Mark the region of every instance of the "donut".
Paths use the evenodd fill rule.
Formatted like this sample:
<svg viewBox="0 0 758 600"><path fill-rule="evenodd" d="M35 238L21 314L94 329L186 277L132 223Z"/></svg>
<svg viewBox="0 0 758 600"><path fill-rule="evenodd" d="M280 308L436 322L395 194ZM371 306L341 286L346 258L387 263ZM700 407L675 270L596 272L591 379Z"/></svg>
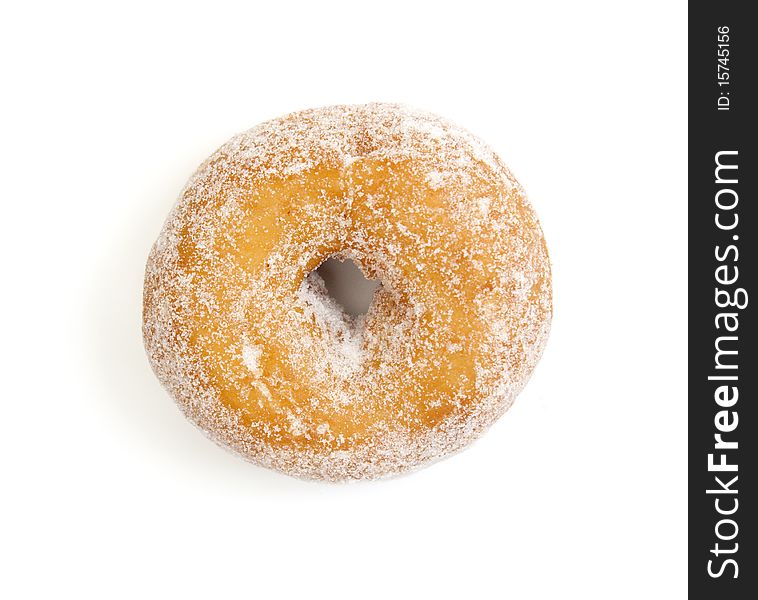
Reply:
<svg viewBox="0 0 758 600"><path fill-rule="evenodd" d="M144 286L143 333L145 348L155 374L188 418L216 442L256 464L303 478L336 481L379 478L412 470L460 450L487 430L510 406L535 367L547 339L552 313L550 262L541 228L520 184L490 148L468 132L435 115L394 104L373 104L310 109L269 121L232 138L202 164L184 187L148 257ZM316 269L327 259L352 260L367 278L380 284L365 315L352 316L330 297Z"/></svg>

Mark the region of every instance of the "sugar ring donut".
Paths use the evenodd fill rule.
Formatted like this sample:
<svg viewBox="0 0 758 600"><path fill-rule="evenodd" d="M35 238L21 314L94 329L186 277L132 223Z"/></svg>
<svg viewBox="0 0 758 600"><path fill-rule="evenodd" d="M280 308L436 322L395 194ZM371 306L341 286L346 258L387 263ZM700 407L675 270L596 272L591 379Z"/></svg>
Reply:
<svg viewBox="0 0 758 600"><path fill-rule="evenodd" d="M331 480L374 478L409 470L457 451L477 437L505 412L532 372L547 338L552 311L549 259L539 223L521 187L495 154L476 137L438 117L397 105L373 104L307 110L264 123L231 139L199 167L180 196L149 256L145 277L143 328L145 346L154 371L187 416L214 440L255 463L301 477ZM315 268L330 256L352 259L368 277L382 281L364 317L349 318L327 294Z"/></svg>

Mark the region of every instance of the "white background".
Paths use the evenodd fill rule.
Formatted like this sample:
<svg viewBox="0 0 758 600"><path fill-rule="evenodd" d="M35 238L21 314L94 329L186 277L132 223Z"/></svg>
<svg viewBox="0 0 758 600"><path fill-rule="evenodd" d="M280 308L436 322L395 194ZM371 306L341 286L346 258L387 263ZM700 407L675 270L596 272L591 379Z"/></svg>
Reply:
<svg viewBox="0 0 758 600"><path fill-rule="evenodd" d="M0 596L7 598L444 598L683 598L686 586L686 326L686 7L684 2L594 2L312 2L221 3L23 3L24 8L5 7L0 19L2 131L3 390ZM513 409L470 449L420 472L388 481L341 485L303 482L249 465L210 443L184 419L152 375L140 343L141 286L146 255L179 191L196 166L232 134L289 111L323 105L368 101L403 102L436 112L463 125L492 145L524 184L541 219L553 261L555 318L545 356Z"/></svg>

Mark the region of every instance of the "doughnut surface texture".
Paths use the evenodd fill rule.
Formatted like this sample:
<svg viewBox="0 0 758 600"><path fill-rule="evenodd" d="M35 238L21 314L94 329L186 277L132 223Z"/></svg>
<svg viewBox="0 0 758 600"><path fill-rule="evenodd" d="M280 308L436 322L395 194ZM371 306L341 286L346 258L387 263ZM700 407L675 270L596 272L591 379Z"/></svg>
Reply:
<svg viewBox="0 0 758 600"><path fill-rule="evenodd" d="M214 440L255 463L301 477L331 480L376 478L409 470L457 451L476 438L506 411L526 382L540 356L548 334L552 309L549 259L539 223L520 185L486 144L441 118L397 105L371 104L311 109L267 122L232 138L199 167L180 196L148 258L144 291L143 335L153 370L187 416ZM353 260L368 278L382 281L367 314L358 318L347 316L328 295L315 269L329 257Z"/></svg>

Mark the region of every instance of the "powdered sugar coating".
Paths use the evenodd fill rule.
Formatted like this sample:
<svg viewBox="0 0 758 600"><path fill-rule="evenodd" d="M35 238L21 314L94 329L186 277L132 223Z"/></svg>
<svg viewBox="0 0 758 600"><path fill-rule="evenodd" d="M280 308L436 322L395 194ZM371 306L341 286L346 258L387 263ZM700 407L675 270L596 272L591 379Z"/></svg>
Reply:
<svg viewBox="0 0 758 600"><path fill-rule="evenodd" d="M267 122L235 137L213 154L190 179L150 254L146 270L143 331L147 352L156 374L188 417L213 439L258 464L298 476L330 480L373 478L406 471L453 453L480 435L508 408L532 372L547 338L552 310L549 261L539 225L520 185L485 143L437 116L396 105L371 104L313 109ZM349 318L329 296L314 269L329 256L353 259L367 276L383 282L368 313L359 319Z"/></svg>

